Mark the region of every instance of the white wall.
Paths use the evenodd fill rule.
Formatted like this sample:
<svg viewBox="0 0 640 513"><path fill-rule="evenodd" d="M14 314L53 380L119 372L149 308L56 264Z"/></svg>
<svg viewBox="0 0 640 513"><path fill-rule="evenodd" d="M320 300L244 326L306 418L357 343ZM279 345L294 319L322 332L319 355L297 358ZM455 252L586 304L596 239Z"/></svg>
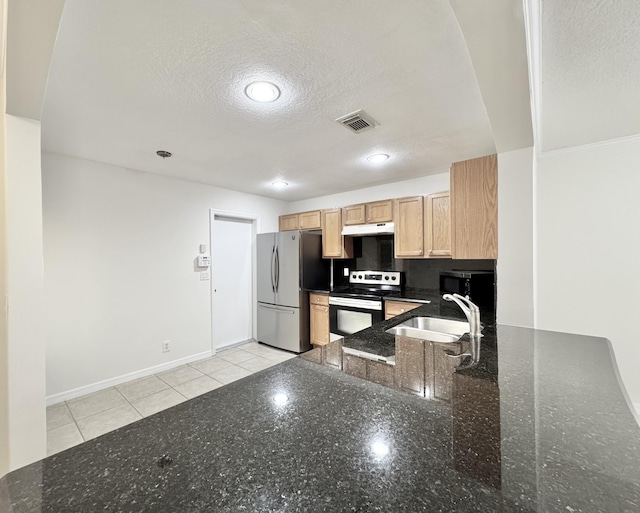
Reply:
<svg viewBox="0 0 640 513"><path fill-rule="evenodd" d="M287 208L284 202L54 154L43 153L43 185L47 362L47 394L51 396L208 351L211 347L210 281L201 281L193 265L200 245L209 241L209 208L259 215L259 231L277 231L277 217ZM172 340L172 351L162 354L161 341Z"/></svg>
<svg viewBox="0 0 640 513"><path fill-rule="evenodd" d="M497 273L497 323L529 327L534 326L534 277L533 273L534 241L534 230L533 147L498 154L498 250Z"/></svg>
<svg viewBox="0 0 640 513"><path fill-rule="evenodd" d="M536 328L607 337L612 342L623 380L633 403L640 403L640 375L637 370L640 359L640 336L638 326L638 301L635 295L640 288L638 265L640 261L640 211L638 200L640 181L638 166L640 159L640 139L579 148L540 156L537 166L537 281Z"/></svg>
<svg viewBox="0 0 640 513"><path fill-rule="evenodd" d="M6 241L7 234L6 201L6 154L5 103L5 80L4 71L0 64L0 125L0 311L6 311L7 281ZM0 315L0 478L9 471L9 398L8 375L9 371L8 362L8 331L6 315ZM4 59L4 19L0 29L0 59ZM4 18L5 0L0 0L0 17Z"/></svg>
<svg viewBox="0 0 640 513"><path fill-rule="evenodd" d="M340 207L359 203L406 196L420 195L449 190L449 173L447 169L442 172L434 175L430 175L415 179L371 187L289 203L287 212L292 213L318 209Z"/></svg>
<svg viewBox="0 0 640 513"><path fill-rule="evenodd" d="M40 122L28 119L6 115L6 241L8 316L8 423L10 468L14 469L43 458L46 454L45 383L45 358L43 296L43 255L40 144Z"/></svg>

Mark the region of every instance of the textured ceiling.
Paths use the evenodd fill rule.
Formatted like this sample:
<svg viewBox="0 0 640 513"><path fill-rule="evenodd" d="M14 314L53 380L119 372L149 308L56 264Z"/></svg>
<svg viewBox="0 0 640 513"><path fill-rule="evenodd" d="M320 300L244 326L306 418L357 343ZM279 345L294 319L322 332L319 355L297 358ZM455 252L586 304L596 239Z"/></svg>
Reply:
<svg viewBox="0 0 640 513"><path fill-rule="evenodd" d="M495 152L492 132L463 35L448 0L404 0L400 2L369 0L307 2L248 0L230 2L221 0L67 0L53 57L42 118L43 146L46 150L291 201L441 172L452 162ZM281 99L269 105L248 101L242 89L253 80L270 80L282 89ZM381 124L375 130L353 135L333 120L362 107ZM365 157L382 151L393 156L385 165L370 165ZM273 190L270 183L281 178L291 183L284 191ZM173 152L174 157L163 161L154 154L159 148Z"/></svg>
<svg viewBox="0 0 640 513"><path fill-rule="evenodd" d="M636 0L542 0L542 71L541 128L542 150L547 151L640 134L640 20L640 2Z"/></svg>

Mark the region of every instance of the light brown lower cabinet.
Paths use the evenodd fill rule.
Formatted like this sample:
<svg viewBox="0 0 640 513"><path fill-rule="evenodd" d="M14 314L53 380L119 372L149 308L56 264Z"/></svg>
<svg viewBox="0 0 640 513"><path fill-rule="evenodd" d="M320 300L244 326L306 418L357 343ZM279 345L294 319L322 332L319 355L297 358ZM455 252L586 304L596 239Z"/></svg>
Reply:
<svg viewBox="0 0 640 513"><path fill-rule="evenodd" d="M418 303L398 301L384 301L385 311L385 320L389 319L393 317L412 310L423 305Z"/></svg>
<svg viewBox="0 0 640 513"><path fill-rule="evenodd" d="M329 316L328 295L312 293L309 295L310 307L310 342L315 346L321 346L326 345L330 342L329 329Z"/></svg>

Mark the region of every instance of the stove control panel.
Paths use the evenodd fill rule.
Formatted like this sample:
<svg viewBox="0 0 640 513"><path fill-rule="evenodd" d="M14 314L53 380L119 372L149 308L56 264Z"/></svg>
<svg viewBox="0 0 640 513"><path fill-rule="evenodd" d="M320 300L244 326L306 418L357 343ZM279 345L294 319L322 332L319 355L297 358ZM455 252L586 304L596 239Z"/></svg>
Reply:
<svg viewBox="0 0 640 513"><path fill-rule="evenodd" d="M354 284L381 285L395 285L399 286L401 281L401 272L368 271L352 271L349 278L349 283Z"/></svg>

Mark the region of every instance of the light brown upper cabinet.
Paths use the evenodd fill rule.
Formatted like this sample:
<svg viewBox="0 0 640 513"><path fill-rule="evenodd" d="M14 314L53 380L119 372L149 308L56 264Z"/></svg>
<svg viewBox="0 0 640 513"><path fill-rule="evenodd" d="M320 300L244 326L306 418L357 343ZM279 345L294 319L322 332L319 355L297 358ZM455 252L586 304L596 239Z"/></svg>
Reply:
<svg viewBox="0 0 640 513"><path fill-rule="evenodd" d="M424 257L424 217L423 196L400 198L395 200L394 213L395 226L394 245L396 258Z"/></svg>
<svg viewBox="0 0 640 513"><path fill-rule="evenodd" d="M321 210L316 210L298 214L300 230L306 230L321 229Z"/></svg>
<svg viewBox="0 0 640 513"><path fill-rule="evenodd" d="M425 256L429 258L442 258L451 257L451 231L450 208L450 194L448 190L443 192L431 194L425 197L425 240L426 252Z"/></svg>
<svg viewBox="0 0 640 513"><path fill-rule="evenodd" d="M393 221L393 200L386 200L368 203L365 205L366 209L366 223L376 223L389 222Z"/></svg>
<svg viewBox="0 0 640 513"><path fill-rule="evenodd" d="M385 200L362 204L353 205L343 208L343 222L345 226L364 224L372 224L376 223L389 222L393 221L393 199Z"/></svg>
<svg viewBox="0 0 640 513"><path fill-rule="evenodd" d="M353 252L353 241L351 237L346 237L342 235L342 208L322 210L322 236L323 258L350 258Z"/></svg>
<svg viewBox="0 0 640 513"><path fill-rule="evenodd" d="M342 209L343 222L345 226L350 225L354 225L365 224L365 204L359 204L346 207Z"/></svg>
<svg viewBox="0 0 640 513"><path fill-rule="evenodd" d="M498 186L497 167L497 155L488 156L452 164L450 176L451 210L451 237L452 255L454 259L497 259L497 190Z"/></svg>
<svg viewBox="0 0 640 513"><path fill-rule="evenodd" d="M308 230L321 229L321 210L316 210L307 212L284 215L279 217L279 231L302 230Z"/></svg>
<svg viewBox="0 0 640 513"><path fill-rule="evenodd" d="M279 217L279 231L299 230L299 216L296 212L296 214L283 215Z"/></svg>

